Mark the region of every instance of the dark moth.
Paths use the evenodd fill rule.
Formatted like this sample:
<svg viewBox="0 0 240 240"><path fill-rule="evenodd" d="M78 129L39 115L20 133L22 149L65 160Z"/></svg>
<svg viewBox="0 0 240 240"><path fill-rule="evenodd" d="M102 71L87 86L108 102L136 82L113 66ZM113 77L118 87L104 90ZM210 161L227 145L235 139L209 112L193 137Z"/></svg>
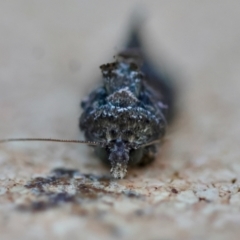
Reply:
<svg viewBox="0 0 240 240"><path fill-rule="evenodd" d="M81 104L83 111L80 120L80 128L84 133L86 140L91 141L98 142L99 146L94 146L96 154L106 163L111 167L111 173L114 178L122 178L126 175L128 165L138 165L150 162L154 159L158 145L165 133L168 121L172 115L173 101L173 91L167 77L160 72L156 71L142 50L139 37L140 33L140 28L135 28L132 32L128 43L125 50L119 53L116 57L114 62L105 64L100 66L102 73L102 85L90 93L89 95Z"/></svg>

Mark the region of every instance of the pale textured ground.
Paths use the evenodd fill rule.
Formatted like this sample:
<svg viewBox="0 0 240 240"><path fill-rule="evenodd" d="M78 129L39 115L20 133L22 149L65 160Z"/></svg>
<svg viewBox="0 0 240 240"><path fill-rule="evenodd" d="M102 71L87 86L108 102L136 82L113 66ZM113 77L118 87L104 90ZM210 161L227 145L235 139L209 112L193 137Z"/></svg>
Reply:
<svg viewBox="0 0 240 240"><path fill-rule="evenodd" d="M149 15L145 32L146 44L157 63L164 62L182 89L180 96L181 113L170 132L157 160L150 166L145 169L136 169L129 171L127 178L120 181L111 181L97 177L109 173L86 146L62 144L22 143L0 145L0 239L110 239L114 238L171 240L230 239L239 239L240 209L240 113L239 109L240 95L240 27L240 1L179 1L174 1L146 1L145 5ZM82 138L78 131L79 101L96 85L99 74L98 66L108 61L120 49L129 17L136 6L135 1L82 1L66 0L50 1L0 1L0 138L11 137L37 137ZM38 186L33 189L24 187L33 177L41 176L46 178L55 167L61 167L77 169L82 173L76 173L73 177L63 176L57 182L44 185L44 196L39 197ZM61 203L57 206L44 204L51 203L51 196L46 196L49 191L73 195L75 199L65 199L69 203ZM36 211L31 202L43 201L43 210Z"/></svg>

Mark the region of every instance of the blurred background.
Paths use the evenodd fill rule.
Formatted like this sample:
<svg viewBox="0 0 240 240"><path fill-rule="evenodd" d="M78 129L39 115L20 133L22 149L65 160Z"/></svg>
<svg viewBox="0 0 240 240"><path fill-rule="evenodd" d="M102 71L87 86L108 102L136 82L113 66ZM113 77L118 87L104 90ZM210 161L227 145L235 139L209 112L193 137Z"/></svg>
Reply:
<svg viewBox="0 0 240 240"><path fill-rule="evenodd" d="M166 179L176 170L182 173L187 182L201 181L207 184L216 181L228 181L240 175L239 155L240 129L239 121L240 117L239 105L240 99L240 27L240 2L236 0L223 1L215 0L208 1L174 0L170 1L154 0L139 1L83 0L43 0L39 1L25 0L0 0L0 138L15 137L34 137L83 138L78 129L78 119L80 115L80 100L100 84L100 65L113 60L113 56L124 46L133 12L138 10L146 15L142 36L148 54L153 60L156 66L163 67L172 75L179 87L180 112L174 124L174 129L168 136L168 141L160 159L145 171L140 171L140 181L162 179ZM104 171L98 161L89 161L89 151L86 146L27 143L0 145L1 179L19 177L29 177L36 173L48 172L53 167L62 165L80 169L87 172L97 173ZM53 146L54 151L45 156L48 146ZM35 165L26 167L22 162L34 162ZM159 171L163 168L161 163L168 167L163 171ZM136 182L131 177L133 186Z"/></svg>

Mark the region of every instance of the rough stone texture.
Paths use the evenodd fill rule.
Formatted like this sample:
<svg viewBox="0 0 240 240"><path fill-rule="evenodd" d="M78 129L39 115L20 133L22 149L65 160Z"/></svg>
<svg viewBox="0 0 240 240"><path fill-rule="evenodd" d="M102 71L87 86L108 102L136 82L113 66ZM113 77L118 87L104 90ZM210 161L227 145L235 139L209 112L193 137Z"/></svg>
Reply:
<svg viewBox="0 0 240 240"><path fill-rule="evenodd" d="M167 137L158 159L148 168L130 170L126 179L119 181L113 181L108 178L108 171L92 154L88 147L71 144L37 143L8 143L0 146L0 239L9 239L121 239L159 239L164 240L239 239L240 210L240 152L239 147L240 139L239 108L240 70L239 66L240 54L239 1L178 1L142 1L147 9L149 15L144 36L150 52L157 65L163 63L176 79L180 89L179 114ZM96 85L100 73L98 66L108 61L120 49L125 37L124 33L132 11L137 5L135 1L77 1L69 0L47 1L0 1L0 138L11 137L37 137L82 138L78 131L79 101ZM52 170L59 167L78 171L67 173Z"/></svg>

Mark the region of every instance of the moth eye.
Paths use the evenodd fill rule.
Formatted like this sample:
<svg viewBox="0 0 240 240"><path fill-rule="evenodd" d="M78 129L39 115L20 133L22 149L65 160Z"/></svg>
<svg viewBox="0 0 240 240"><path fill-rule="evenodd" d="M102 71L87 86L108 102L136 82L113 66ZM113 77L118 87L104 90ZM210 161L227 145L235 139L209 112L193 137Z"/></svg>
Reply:
<svg viewBox="0 0 240 240"><path fill-rule="evenodd" d="M148 124L150 123L149 119L145 119L145 123Z"/></svg>
<svg viewBox="0 0 240 240"><path fill-rule="evenodd" d="M117 135L117 131L114 129L112 129L109 131L111 136L114 137Z"/></svg>

